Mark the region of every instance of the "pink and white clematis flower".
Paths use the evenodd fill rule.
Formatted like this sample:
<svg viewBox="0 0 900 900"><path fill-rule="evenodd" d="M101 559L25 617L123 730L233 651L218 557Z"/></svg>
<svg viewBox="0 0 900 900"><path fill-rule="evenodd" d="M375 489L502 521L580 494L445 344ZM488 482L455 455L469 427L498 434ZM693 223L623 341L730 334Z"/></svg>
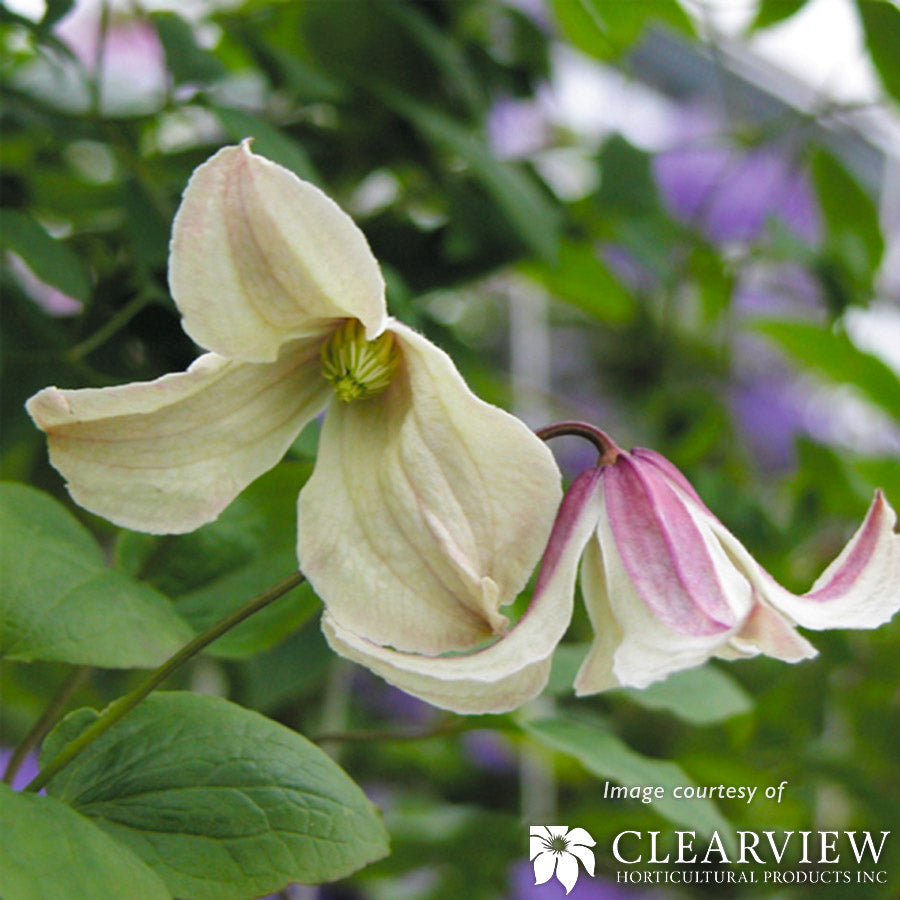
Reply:
<svg viewBox="0 0 900 900"><path fill-rule="evenodd" d="M601 432L592 429L605 450L591 494L584 494L584 501L597 503L600 511L581 563L581 587L596 637L574 683L579 696L618 686L644 687L674 672L698 665L713 656L730 659L763 653L792 663L816 655L814 647L795 630L795 624L811 629L874 628L888 621L900 606L900 536L893 532L897 517L879 490L863 523L840 554L805 595L795 595L778 585L705 505L677 467L656 452L644 448L625 453Z"/></svg>
<svg viewBox="0 0 900 900"><path fill-rule="evenodd" d="M305 424L327 407L315 470L298 497L298 552L300 567L326 605L323 627L333 647L428 700L463 712L511 709L541 690L548 673L550 656L569 619L556 616L560 604L570 609L576 556L556 579L548 577L524 627L509 631L501 608L516 598L543 552L561 496L559 473L548 449L522 422L472 395L446 354L386 313L382 275L362 232L322 191L251 151L248 143L219 151L193 174L174 222L169 281L186 332L207 351L185 371L151 381L101 389L43 389L26 404L35 422L47 434L52 464L64 475L74 501L121 526L154 533L184 533L212 520L251 481L278 462ZM489 651L468 653L500 637Z"/></svg>

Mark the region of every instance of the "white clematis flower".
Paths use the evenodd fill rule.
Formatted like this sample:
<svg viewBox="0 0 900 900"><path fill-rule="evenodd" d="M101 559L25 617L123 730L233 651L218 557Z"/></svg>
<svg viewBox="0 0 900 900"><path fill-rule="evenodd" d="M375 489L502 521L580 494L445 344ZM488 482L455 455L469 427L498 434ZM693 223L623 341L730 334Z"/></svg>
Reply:
<svg viewBox="0 0 900 900"><path fill-rule="evenodd" d="M552 565L525 621L505 635L508 621L501 611L524 586L545 546L561 495L558 470L547 447L518 420L472 395L446 353L386 314L383 277L360 229L326 194L279 166L252 153L248 143L221 150L194 172L173 225L169 283L188 335L207 350L188 370L152 382L85 390L44 389L27 401L28 412L48 437L50 456L76 503L122 526L154 533L184 533L212 520L251 481L278 462L305 424L327 407L315 471L299 497L298 551L300 566L327 607L323 626L332 646L410 691L451 709L479 712L512 708L537 693L546 681L549 657L568 620L577 554L567 551L565 568Z"/></svg>
<svg viewBox="0 0 900 900"><path fill-rule="evenodd" d="M644 687L676 671L698 665L713 656L730 659L763 653L792 663L816 655L814 647L794 629L796 624L811 629L876 627L888 621L900 607L900 536L893 532L897 517L879 490L863 523L840 554L805 595L795 595L778 585L704 504L683 475L665 458L651 450L623 451L599 431L607 448L594 485L594 500L601 510L581 564L581 585L596 638L575 680L576 694L585 695L617 686Z"/></svg>
<svg viewBox="0 0 900 900"><path fill-rule="evenodd" d="M566 894L570 893L578 878L580 861L590 876L594 875L595 860L592 849L596 842L585 829L579 827L569 830L567 826L530 826L530 859L533 864L535 876L535 885L545 884L555 873L557 880L566 888Z"/></svg>

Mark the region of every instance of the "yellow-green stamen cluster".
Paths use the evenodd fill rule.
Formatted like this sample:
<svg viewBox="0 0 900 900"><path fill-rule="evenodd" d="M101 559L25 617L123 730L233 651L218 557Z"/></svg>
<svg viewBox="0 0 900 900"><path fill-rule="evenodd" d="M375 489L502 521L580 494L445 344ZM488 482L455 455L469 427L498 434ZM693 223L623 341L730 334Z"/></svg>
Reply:
<svg viewBox="0 0 900 900"><path fill-rule="evenodd" d="M372 396L387 388L395 375L399 362L399 353L392 332L386 331L370 342L366 339L363 325L356 319L349 319L341 324L322 347L322 375L333 386L338 398L345 402Z"/></svg>

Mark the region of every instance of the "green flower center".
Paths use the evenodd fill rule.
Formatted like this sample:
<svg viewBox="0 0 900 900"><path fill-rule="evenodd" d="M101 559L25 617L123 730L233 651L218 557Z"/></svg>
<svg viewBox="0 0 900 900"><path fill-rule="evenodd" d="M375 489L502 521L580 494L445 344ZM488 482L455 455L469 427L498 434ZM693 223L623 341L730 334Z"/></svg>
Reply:
<svg viewBox="0 0 900 900"><path fill-rule="evenodd" d="M340 325L324 344L321 351L323 376L333 387L339 399L346 402L371 396L385 390L393 379L399 364L399 352L392 332L386 331L370 342L366 339L363 325L356 319L348 319Z"/></svg>
<svg viewBox="0 0 900 900"><path fill-rule="evenodd" d="M568 841L565 837L559 836L554 836L550 841L550 848L553 852L560 853L566 851L568 847Z"/></svg>

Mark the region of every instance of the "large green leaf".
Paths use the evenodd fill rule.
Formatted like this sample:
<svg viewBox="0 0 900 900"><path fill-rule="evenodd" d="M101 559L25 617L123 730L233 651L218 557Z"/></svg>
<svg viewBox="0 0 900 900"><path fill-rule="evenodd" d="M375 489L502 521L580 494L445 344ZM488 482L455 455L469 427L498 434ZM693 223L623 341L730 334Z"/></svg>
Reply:
<svg viewBox="0 0 900 900"><path fill-rule="evenodd" d="M4 535L0 550L0 657L24 660L45 660L110 667L151 667L157 665L193 636L191 629L175 611L170 601L156 590L106 566L102 551L85 528L62 506L46 494L25 485L0 482L0 530Z"/></svg>
<svg viewBox="0 0 900 900"><path fill-rule="evenodd" d="M857 0L856 5L862 22L867 47L885 88L894 98L900 100L900 54L897 49L900 45L900 12L894 3L884 0L877 2L870 0Z"/></svg>
<svg viewBox="0 0 900 900"><path fill-rule="evenodd" d="M619 324L629 321L634 317L636 306L634 299L611 273L595 248L588 244L567 241L560 245L557 261L553 264L535 260L523 265L523 271L543 285L554 297L577 306L599 321L612 324Z"/></svg>
<svg viewBox="0 0 900 900"><path fill-rule="evenodd" d="M876 357L860 350L843 334L834 332L815 324L774 320L760 320L754 323L757 329L780 344L792 357L834 382L853 384L870 400L900 420L900 379L889 366Z"/></svg>
<svg viewBox="0 0 900 900"><path fill-rule="evenodd" d="M513 164L499 159L490 151L484 138L476 130L458 122L436 109L391 94L385 98L411 121L416 128L430 141L449 149L463 159L484 188L493 198L523 242L544 259L552 262L556 258L561 221L559 213L550 200L527 175Z"/></svg>
<svg viewBox="0 0 900 900"><path fill-rule="evenodd" d="M269 719L220 698L179 692L154 694L103 735L49 783L48 792L71 805L125 845L156 871L174 894L194 900L243 900L278 890L293 881L314 884L341 878L388 853L387 835L379 815L357 785L325 753L297 733ZM82 709L68 716L47 739L42 755L43 764L94 720L97 714Z"/></svg>
<svg viewBox="0 0 900 900"><path fill-rule="evenodd" d="M296 570L296 498L311 469L307 463L283 462L251 485L214 522L186 535L161 537L123 531L117 549L118 562L131 574L138 575L174 599L176 610L199 632ZM206 651L213 655L238 659L269 648L310 618L320 606L308 585L302 585L228 632Z"/></svg>
<svg viewBox="0 0 900 900"><path fill-rule="evenodd" d="M674 673L667 678L644 689L622 689L615 692L648 709L666 711L692 724L701 725L714 724L748 712L753 708L752 698L731 676L711 665Z"/></svg>
<svg viewBox="0 0 900 900"><path fill-rule="evenodd" d="M85 302L90 292L90 282L80 258L60 241L54 238L31 216L19 210L0 209L0 249L7 248L14 251L22 258L37 277L75 299Z"/></svg>
<svg viewBox="0 0 900 900"><path fill-rule="evenodd" d="M826 227L826 239L825 243L826 261L832 268L837 266L837 274L845 272L851 277L846 289L851 297L861 290L869 290L872 276L882 257L884 245L876 204L841 163L831 154L820 149L812 159L812 172Z"/></svg>
<svg viewBox="0 0 900 900"><path fill-rule="evenodd" d="M630 48L647 27L662 25L689 33L692 29L689 18L675 0L641 0L637 2L623 2L619 0L551 0L552 9L565 36L577 47L587 53L602 59L618 56Z"/></svg>
<svg viewBox="0 0 900 900"><path fill-rule="evenodd" d="M659 786L664 788L665 796L652 800L654 810L674 823L687 825L704 834L729 830L728 822L711 801L694 799L676 799L671 795L676 786L691 786L695 784L679 766L672 762L643 756L626 745L599 720L585 717L573 718L557 717L521 722L521 728L548 747L576 758L593 774L629 786Z"/></svg>
<svg viewBox="0 0 900 900"><path fill-rule="evenodd" d="M765 28L783 21L797 13L805 4L807 0L761 0L758 7L756 16L752 24L753 29Z"/></svg>
<svg viewBox="0 0 900 900"><path fill-rule="evenodd" d="M15 792L5 784L0 784L0 819L3 823L3 839L0 843L0 890L3 900L104 900L130 897L142 900L170 900L171 895L159 877L132 852L59 800L34 794Z"/></svg>

